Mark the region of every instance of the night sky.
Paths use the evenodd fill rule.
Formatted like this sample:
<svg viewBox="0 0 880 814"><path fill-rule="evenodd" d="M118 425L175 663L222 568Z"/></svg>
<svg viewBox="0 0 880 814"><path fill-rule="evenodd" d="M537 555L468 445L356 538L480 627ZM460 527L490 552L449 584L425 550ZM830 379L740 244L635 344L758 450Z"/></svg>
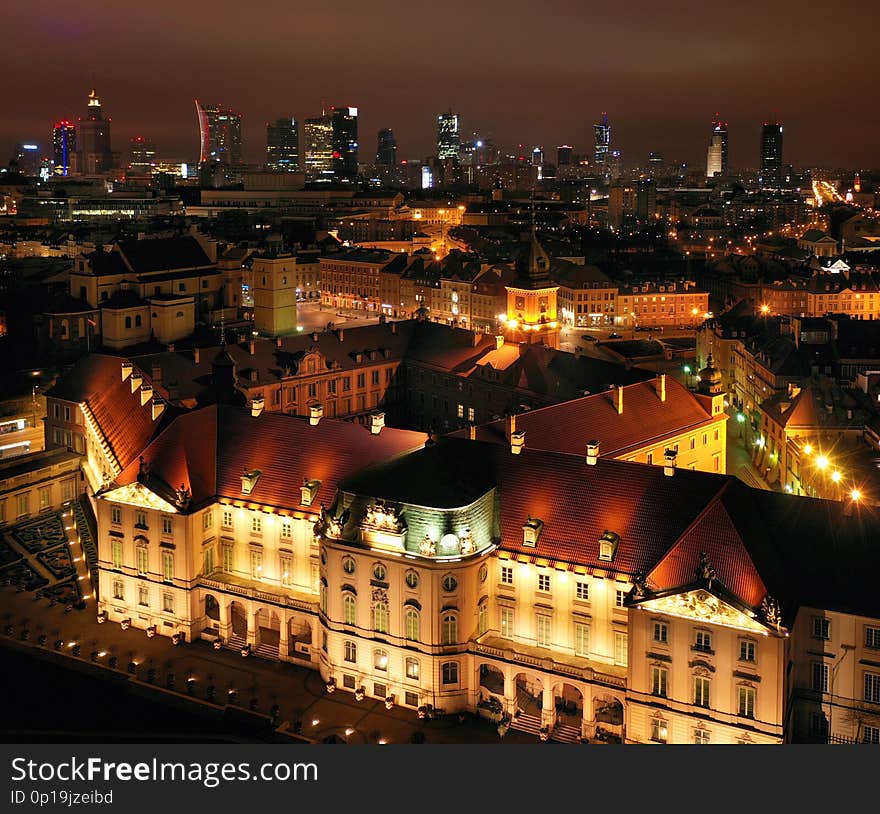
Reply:
<svg viewBox="0 0 880 814"><path fill-rule="evenodd" d="M266 120L292 115L299 119L320 114L321 103L359 107L361 161L373 157L379 127L392 127L398 140L398 158L420 158L433 151L437 113L451 107L461 114L463 131L492 136L503 146L543 144L553 162L556 145L567 142L589 153L593 124L604 109L611 119L614 146L622 150L625 164L644 162L650 149L704 168L711 118L717 109L730 124L730 164L736 168L757 166L761 120L777 115L785 126L785 160L796 165L870 167L879 165L880 123L876 55L880 5L876 0L837 2L774 0L698 1L490 0L445 1L345 0L323 3L300 0L151 0L147 2L35 0L4 5L0 73L5 109L0 121L0 163L5 164L15 142L35 140L46 149L54 120L82 116L93 81L113 124L113 147L127 155L128 138L139 133L156 142L160 157L197 158L197 125L193 99L226 104L242 112L245 160L263 160Z"/></svg>

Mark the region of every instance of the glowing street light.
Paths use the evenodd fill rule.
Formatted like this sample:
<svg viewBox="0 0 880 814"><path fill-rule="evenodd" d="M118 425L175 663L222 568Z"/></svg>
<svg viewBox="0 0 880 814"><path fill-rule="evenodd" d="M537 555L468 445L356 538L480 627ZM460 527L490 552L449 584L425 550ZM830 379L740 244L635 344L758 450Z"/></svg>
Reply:
<svg viewBox="0 0 880 814"><path fill-rule="evenodd" d="M745 422L745 415L741 412L737 412L736 417L737 422L741 424Z"/></svg>
<svg viewBox="0 0 880 814"><path fill-rule="evenodd" d="M819 455L816 460L816 465L821 471L827 468L829 464L828 458L824 455Z"/></svg>
<svg viewBox="0 0 880 814"><path fill-rule="evenodd" d="M840 482L842 477L841 473L836 470L832 473L831 477L832 481L836 484Z"/></svg>
<svg viewBox="0 0 880 814"><path fill-rule="evenodd" d="M804 453L808 456L812 454L813 448L811 444L807 443L804 447Z"/></svg>
<svg viewBox="0 0 880 814"><path fill-rule="evenodd" d="M767 315L765 314L769 313L770 308L767 304L763 304L760 308L761 313Z"/></svg>
<svg viewBox="0 0 880 814"><path fill-rule="evenodd" d="M852 501L857 502L861 499L861 493L859 489L855 488L850 491L850 497Z"/></svg>

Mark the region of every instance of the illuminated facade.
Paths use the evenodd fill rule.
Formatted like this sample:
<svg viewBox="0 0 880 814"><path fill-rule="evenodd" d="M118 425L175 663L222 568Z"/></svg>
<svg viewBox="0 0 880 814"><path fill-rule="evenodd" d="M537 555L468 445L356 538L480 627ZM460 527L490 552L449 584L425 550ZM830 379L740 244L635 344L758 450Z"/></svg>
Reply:
<svg viewBox="0 0 880 814"><path fill-rule="evenodd" d="M711 179L716 175L726 174L728 170L728 136L727 123L722 121L717 113L715 119L713 120L707 159L707 178Z"/></svg>
<svg viewBox="0 0 880 814"><path fill-rule="evenodd" d="M89 94L86 117L79 119L77 130L77 146L80 157L80 172L88 175L101 174L114 168L115 162L111 147L110 119L103 117L101 102L93 88Z"/></svg>
<svg viewBox="0 0 880 814"><path fill-rule="evenodd" d="M308 181L333 181L334 163L334 148L333 127L330 117L322 116L317 118L311 118L304 121L303 133L304 137L304 170Z"/></svg>
<svg viewBox="0 0 880 814"><path fill-rule="evenodd" d="M437 158L441 161L449 160L458 161L461 149L460 124L458 114L451 111L438 115L437 138Z"/></svg>
<svg viewBox="0 0 880 814"><path fill-rule="evenodd" d="M155 144L141 136L136 136L131 138L130 142L129 161L128 169L133 173L137 173L150 174L156 171L157 164Z"/></svg>
<svg viewBox="0 0 880 814"><path fill-rule="evenodd" d="M659 327L677 327L682 328L699 326L709 315L709 293L699 289L691 283L647 283L640 285L620 288L617 295L615 324L624 328L634 328L638 326Z"/></svg>
<svg viewBox="0 0 880 814"><path fill-rule="evenodd" d="M544 344L552 348L559 348L559 318L557 300L559 286L550 280L550 258L538 241L533 228L531 235L527 259L518 279L507 285L507 307L504 324L511 341Z"/></svg>
<svg viewBox="0 0 880 814"><path fill-rule="evenodd" d="M241 115L221 105L204 105L195 100L200 136L200 165L212 164L229 165L238 165L242 163Z"/></svg>
<svg viewBox="0 0 880 814"><path fill-rule="evenodd" d="M783 176L783 126L777 122L765 122L762 128L759 179L762 188L778 189L782 186Z"/></svg>
<svg viewBox="0 0 880 814"><path fill-rule="evenodd" d="M331 107L332 149L332 164L333 180L338 183L354 183L358 177L358 109L354 107Z"/></svg>
<svg viewBox="0 0 880 814"><path fill-rule="evenodd" d="M73 123L63 119L54 125L53 132L54 174L65 176L70 175L72 158L77 153L76 140L76 127Z"/></svg>
<svg viewBox="0 0 880 814"><path fill-rule="evenodd" d="M269 170L288 172L299 172L300 165L298 124L295 118L279 119L272 123L267 123L266 150L266 166Z"/></svg>

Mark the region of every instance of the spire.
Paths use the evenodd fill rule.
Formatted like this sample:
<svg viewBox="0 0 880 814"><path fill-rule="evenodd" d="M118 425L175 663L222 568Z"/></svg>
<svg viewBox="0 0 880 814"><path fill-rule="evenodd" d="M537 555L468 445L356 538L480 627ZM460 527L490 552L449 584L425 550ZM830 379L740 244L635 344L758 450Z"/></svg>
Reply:
<svg viewBox="0 0 880 814"><path fill-rule="evenodd" d="M88 107L100 107L101 105L99 97L97 95L94 87L89 91L88 103Z"/></svg>

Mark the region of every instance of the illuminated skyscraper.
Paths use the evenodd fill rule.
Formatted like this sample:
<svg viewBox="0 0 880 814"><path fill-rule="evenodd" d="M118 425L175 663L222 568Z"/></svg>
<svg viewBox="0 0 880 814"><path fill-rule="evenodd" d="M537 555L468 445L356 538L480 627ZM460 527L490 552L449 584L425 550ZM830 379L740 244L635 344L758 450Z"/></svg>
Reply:
<svg viewBox="0 0 880 814"><path fill-rule="evenodd" d="M459 116L450 110L448 113L440 114L438 118L437 145L437 156L439 160L451 159L458 160L461 148Z"/></svg>
<svg viewBox="0 0 880 814"><path fill-rule="evenodd" d="M388 129L381 129L378 133L377 149L376 156L376 163L381 165L390 166L396 165L396 158L397 144L392 130Z"/></svg>
<svg viewBox="0 0 880 814"><path fill-rule="evenodd" d="M723 122L720 117L720 114L716 113L715 117L712 123L712 139L718 139L720 144L721 156L720 173L727 174L729 169L728 160L728 127L727 122Z"/></svg>
<svg viewBox="0 0 880 814"><path fill-rule="evenodd" d="M331 108L332 150L332 163L333 177L336 182L349 183L356 182L358 175L358 135L357 130L358 108L341 106Z"/></svg>
<svg viewBox="0 0 880 814"><path fill-rule="evenodd" d="M780 122L765 122L762 129L761 144L760 185L766 188L779 188L782 184L783 154L783 128Z"/></svg>
<svg viewBox="0 0 880 814"><path fill-rule="evenodd" d="M268 169L276 171L299 172L299 140L298 125L295 119L292 117L278 120L267 124L267 130L266 165Z"/></svg>
<svg viewBox="0 0 880 814"><path fill-rule="evenodd" d="M17 164L19 172L27 176L38 176L40 172L41 158L38 144L31 142L17 144L13 156L13 161Z"/></svg>
<svg viewBox="0 0 880 814"><path fill-rule="evenodd" d="M113 169L115 163L111 148L110 124L111 120L104 118L100 100L93 88L89 93L86 118L79 118L78 133L78 150L80 157L80 172L91 175L103 173Z"/></svg>
<svg viewBox="0 0 880 814"><path fill-rule="evenodd" d="M241 115L220 105L201 105L198 100L195 100L200 132L200 165L211 163L226 165L238 165L242 163L241 120Z"/></svg>
<svg viewBox="0 0 880 814"><path fill-rule="evenodd" d="M68 120L61 120L53 127L54 174L66 176L70 173L72 156L76 153L76 126Z"/></svg>
<svg viewBox="0 0 880 814"><path fill-rule="evenodd" d="M304 120L304 166L307 180L314 181L328 182L333 180L333 127L329 117L323 115L319 117Z"/></svg>
<svg viewBox="0 0 880 814"><path fill-rule="evenodd" d="M154 143L141 136L136 136L131 138L130 143L130 151L128 169L135 173L150 173L154 171L156 166L156 149Z"/></svg>
<svg viewBox="0 0 880 814"><path fill-rule="evenodd" d="M594 126L595 140L594 162L599 171L607 178L610 174L610 167L611 157L610 153L611 135L611 127L608 121L607 113L603 113L600 122Z"/></svg>

